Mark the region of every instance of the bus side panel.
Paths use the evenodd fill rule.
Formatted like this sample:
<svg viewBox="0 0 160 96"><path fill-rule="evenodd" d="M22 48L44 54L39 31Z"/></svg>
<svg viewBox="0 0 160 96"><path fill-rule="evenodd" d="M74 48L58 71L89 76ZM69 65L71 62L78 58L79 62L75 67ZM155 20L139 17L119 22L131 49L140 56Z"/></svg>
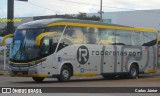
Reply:
<svg viewBox="0 0 160 96"><path fill-rule="evenodd" d="M101 68L101 55L103 54L102 49L102 45L92 44L86 44L78 46L78 48L77 48L75 56L76 56L76 62L75 75L85 76L100 74Z"/></svg>
<svg viewBox="0 0 160 96"><path fill-rule="evenodd" d="M116 57L117 55L116 59L117 57L117 63L116 67L117 65L115 72L121 73L122 72L129 72L130 65L133 63L135 63L140 64L141 58L142 60L142 54L141 56L142 52L142 47L140 46L122 46L118 45L116 49L117 49L116 52L117 52Z"/></svg>
<svg viewBox="0 0 160 96"><path fill-rule="evenodd" d="M143 52L142 57L143 57L141 61L140 70L140 72L143 72L148 73L148 70L156 70L157 64L157 49L156 45L154 46L143 46Z"/></svg>
<svg viewBox="0 0 160 96"><path fill-rule="evenodd" d="M54 58L54 54L51 55L46 57L46 60L43 62L42 63L40 66L37 66L38 74L48 74L49 77L52 77L53 74L58 74L57 64L55 64L56 62Z"/></svg>
<svg viewBox="0 0 160 96"><path fill-rule="evenodd" d="M71 45L64 48L60 50L56 53L55 58L56 58L58 62L57 67L58 65L58 70L60 70L63 65L63 64L68 63L72 64L73 68L73 75L77 76L81 76L92 75L100 74L100 70L101 58L102 45L96 45L86 44L80 45L76 44L78 45ZM59 72L60 75L60 71Z"/></svg>

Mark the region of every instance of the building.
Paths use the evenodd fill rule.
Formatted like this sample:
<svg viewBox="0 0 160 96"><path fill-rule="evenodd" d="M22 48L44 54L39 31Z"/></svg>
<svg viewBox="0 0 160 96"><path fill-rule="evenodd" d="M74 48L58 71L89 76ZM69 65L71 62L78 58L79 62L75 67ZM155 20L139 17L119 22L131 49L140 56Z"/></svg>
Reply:
<svg viewBox="0 0 160 96"><path fill-rule="evenodd" d="M141 27L152 28L156 29L160 31L160 10L139 10L137 11L129 11L113 12L107 12L103 13L103 17L102 17L104 22L106 22L116 24L131 26L136 27ZM100 15L98 14L92 13L94 14L88 14L89 16L92 15Z"/></svg>
<svg viewBox="0 0 160 96"><path fill-rule="evenodd" d="M137 11L129 11L113 12L107 12L103 13L103 21L106 22L116 24L131 26L136 27L141 27L152 28L156 29L160 31L160 10L139 10ZM23 23L35 20L41 19L54 18L55 15L52 15L48 16L44 16L30 17L26 17L22 18L22 22L16 23L13 25L17 26ZM86 15L90 16L94 15L99 16L99 14L97 13L89 13ZM6 26L6 23L1 23L0 26L0 28L4 28L2 27Z"/></svg>

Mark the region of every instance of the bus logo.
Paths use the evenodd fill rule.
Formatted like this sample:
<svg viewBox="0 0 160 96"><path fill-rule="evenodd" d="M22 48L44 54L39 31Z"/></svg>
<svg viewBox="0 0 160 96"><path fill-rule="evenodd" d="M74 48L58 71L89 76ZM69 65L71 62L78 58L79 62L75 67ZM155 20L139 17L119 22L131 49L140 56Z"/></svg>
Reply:
<svg viewBox="0 0 160 96"><path fill-rule="evenodd" d="M80 46L77 51L77 60L80 64L84 64L88 61L89 57L89 52L87 47L85 46Z"/></svg>

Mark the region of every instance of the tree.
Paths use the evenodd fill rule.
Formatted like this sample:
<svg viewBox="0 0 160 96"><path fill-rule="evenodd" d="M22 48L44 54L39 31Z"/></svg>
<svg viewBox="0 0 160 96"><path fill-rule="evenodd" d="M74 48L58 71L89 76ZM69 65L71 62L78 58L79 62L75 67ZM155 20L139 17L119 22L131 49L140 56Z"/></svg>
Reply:
<svg viewBox="0 0 160 96"><path fill-rule="evenodd" d="M73 19L77 19L88 20L99 21L100 19L100 17L98 16L92 15L94 16L87 16L87 13L78 12L80 13L76 15L71 15L67 14L63 15L55 15L54 18L64 18Z"/></svg>
<svg viewBox="0 0 160 96"><path fill-rule="evenodd" d="M13 34L17 27L15 25L14 30L12 33L8 33L7 30L7 26L4 27L4 28L0 30L0 36L4 36L8 34Z"/></svg>

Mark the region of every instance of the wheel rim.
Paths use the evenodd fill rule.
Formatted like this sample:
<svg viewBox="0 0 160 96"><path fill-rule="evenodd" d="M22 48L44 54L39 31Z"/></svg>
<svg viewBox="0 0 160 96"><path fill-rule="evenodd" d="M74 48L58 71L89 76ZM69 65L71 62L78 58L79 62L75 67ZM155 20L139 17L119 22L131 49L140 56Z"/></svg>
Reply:
<svg viewBox="0 0 160 96"><path fill-rule="evenodd" d="M63 73L64 78L68 78L69 76L69 71L67 70L63 70L62 75Z"/></svg>
<svg viewBox="0 0 160 96"><path fill-rule="evenodd" d="M132 76L136 76L137 72L135 68L132 68L131 70L131 74Z"/></svg>

